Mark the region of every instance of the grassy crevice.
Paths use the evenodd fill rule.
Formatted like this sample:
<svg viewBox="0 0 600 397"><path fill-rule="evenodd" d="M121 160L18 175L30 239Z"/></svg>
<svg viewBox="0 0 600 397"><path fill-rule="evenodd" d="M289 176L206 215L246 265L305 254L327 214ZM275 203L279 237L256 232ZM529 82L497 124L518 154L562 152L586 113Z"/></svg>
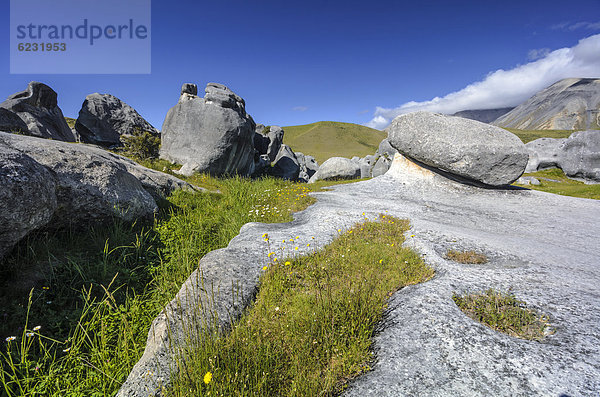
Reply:
<svg viewBox="0 0 600 397"><path fill-rule="evenodd" d="M471 318L497 331L505 333L514 337L530 340L542 340L546 334L545 332L548 326L548 317L544 315L539 314L528 308L525 302L518 299L511 293L505 293L489 289L484 292L476 294L470 294L462 296L454 294L453 300L462 311Z"/></svg>
<svg viewBox="0 0 600 397"><path fill-rule="evenodd" d="M425 281L432 277L433 272L414 251L401 247L404 233L409 227L408 222L384 216L377 221L365 222L341 234L336 240L319 251L307 256L277 261L272 256L266 257L266 270L261 279L257 299L227 335L218 335L209 329L188 355L180 360L187 364L175 380L171 393L178 396L199 395L250 396L302 396L335 395L343 389L347 381L369 368L371 340L375 326L382 316L389 296L401 287ZM207 374L211 381L205 382Z"/></svg>

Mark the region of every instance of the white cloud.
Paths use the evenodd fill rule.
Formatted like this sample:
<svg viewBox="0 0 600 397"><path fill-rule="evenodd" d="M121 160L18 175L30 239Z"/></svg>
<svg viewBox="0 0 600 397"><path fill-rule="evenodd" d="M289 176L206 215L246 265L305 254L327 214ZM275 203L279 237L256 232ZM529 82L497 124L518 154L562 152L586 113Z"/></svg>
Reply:
<svg viewBox="0 0 600 397"><path fill-rule="evenodd" d="M528 60L533 61L546 57L551 51L549 48L543 48L539 49L533 49L528 52Z"/></svg>
<svg viewBox="0 0 600 397"><path fill-rule="evenodd" d="M303 112L309 109L307 108L309 107L303 106L295 106L297 107L293 107L292 110L295 111Z"/></svg>
<svg viewBox="0 0 600 397"><path fill-rule="evenodd" d="M395 108L376 107L372 120L365 124L372 128L383 129L398 115L416 111L428 111L449 114L468 109L485 109L515 106L523 102L537 92L561 79L571 77L600 77L600 34L581 39L576 46L569 48L563 48L550 52L540 59L508 70L499 69L488 74L484 80L473 83L458 91L428 101L418 102L412 101Z"/></svg>

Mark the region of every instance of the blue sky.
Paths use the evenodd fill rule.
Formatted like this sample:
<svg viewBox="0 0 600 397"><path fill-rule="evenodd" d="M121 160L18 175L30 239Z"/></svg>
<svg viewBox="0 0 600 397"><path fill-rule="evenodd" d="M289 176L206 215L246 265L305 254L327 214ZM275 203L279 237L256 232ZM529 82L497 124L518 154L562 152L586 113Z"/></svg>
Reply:
<svg viewBox="0 0 600 397"><path fill-rule="evenodd" d="M228 1L152 1L152 72L147 75L101 75L9 74L9 25L8 0L2 0L0 46L0 98L26 88L27 81L36 80L48 84L58 92L60 106L66 116L76 117L86 95L95 92L113 94L137 109L139 113L160 129L166 113L177 101L181 83L196 82L201 92L208 81L224 83L245 99L247 109L257 123L284 125L304 124L322 120L331 120L367 124L381 128L396 114L424 106L430 110L451 112L457 106L486 108L501 105L515 105L555 79L567 77L600 77L600 0L564 1L430 1L414 2L390 1L312 1L294 2L262 0ZM574 76L568 73L588 74Z"/></svg>

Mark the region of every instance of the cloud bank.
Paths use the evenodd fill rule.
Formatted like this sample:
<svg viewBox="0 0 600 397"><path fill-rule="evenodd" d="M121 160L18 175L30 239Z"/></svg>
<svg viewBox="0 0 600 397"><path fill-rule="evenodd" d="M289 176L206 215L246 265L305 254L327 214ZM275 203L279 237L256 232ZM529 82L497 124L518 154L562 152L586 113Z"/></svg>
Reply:
<svg viewBox="0 0 600 397"><path fill-rule="evenodd" d="M570 48L563 48L549 52L543 50L535 50L528 55L533 56L541 56L541 58L509 70L502 69L489 73L484 80L473 83L458 91L450 93L443 97L436 97L428 101L418 102L412 101L395 108L389 108L377 107L372 120L365 124L371 128L382 129L389 125L392 119L399 115L416 111L428 111L449 114L468 109L487 109L516 106L526 100L537 92L563 78L576 77L600 77L600 34L581 39L578 44Z"/></svg>

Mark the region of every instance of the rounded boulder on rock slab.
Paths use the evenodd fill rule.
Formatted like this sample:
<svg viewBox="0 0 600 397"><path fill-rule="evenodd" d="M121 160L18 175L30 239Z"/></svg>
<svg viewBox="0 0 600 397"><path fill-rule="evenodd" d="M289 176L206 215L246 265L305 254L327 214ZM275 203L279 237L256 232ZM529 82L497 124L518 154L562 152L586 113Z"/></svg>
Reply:
<svg viewBox="0 0 600 397"><path fill-rule="evenodd" d="M6 145L4 142L0 141L0 184L2 188L0 192L0 225L0 259L4 256L15 244L30 232L46 225L51 219L57 207L56 184L54 175L46 168L27 155Z"/></svg>
<svg viewBox="0 0 600 397"><path fill-rule="evenodd" d="M501 128L472 120L427 112L415 112L396 117L388 128L388 139L390 144L401 153L432 167L487 185L498 186L510 184L520 177L525 170L529 156L525 146L517 136Z"/></svg>
<svg viewBox="0 0 600 397"><path fill-rule="evenodd" d="M225 86L210 82L206 88L206 94L204 98L186 94L180 96L179 103L169 110L163 125L161 135L162 141L160 154L161 158L184 165L180 172L190 175L194 172L207 172L213 175L222 175L229 174L250 175L254 172L255 151L254 146L255 124L251 117L246 113L244 101Z"/></svg>
<svg viewBox="0 0 600 397"><path fill-rule="evenodd" d="M81 142L95 144L108 147L121 145L121 136L134 134L138 131L142 131L149 132L153 135L157 136L161 133L148 122L133 108L113 95L95 93L87 96L83 104L76 122L75 128L79 135Z"/></svg>
<svg viewBox="0 0 600 397"><path fill-rule="evenodd" d="M72 142L76 141L76 138L66 121L60 108L58 107L57 94L52 88L42 83L31 81L26 90L12 95L0 104L0 108L6 109L16 114L27 125L27 130L22 132L27 135L56 140Z"/></svg>
<svg viewBox="0 0 600 397"><path fill-rule="evenodd" d="M328 159L321 165L316 173L310 179L309 183L313 183L318 180L343 179L351 179L360 178L361 172L358 163L347 158L339 157L333 157Z"/></svg>

